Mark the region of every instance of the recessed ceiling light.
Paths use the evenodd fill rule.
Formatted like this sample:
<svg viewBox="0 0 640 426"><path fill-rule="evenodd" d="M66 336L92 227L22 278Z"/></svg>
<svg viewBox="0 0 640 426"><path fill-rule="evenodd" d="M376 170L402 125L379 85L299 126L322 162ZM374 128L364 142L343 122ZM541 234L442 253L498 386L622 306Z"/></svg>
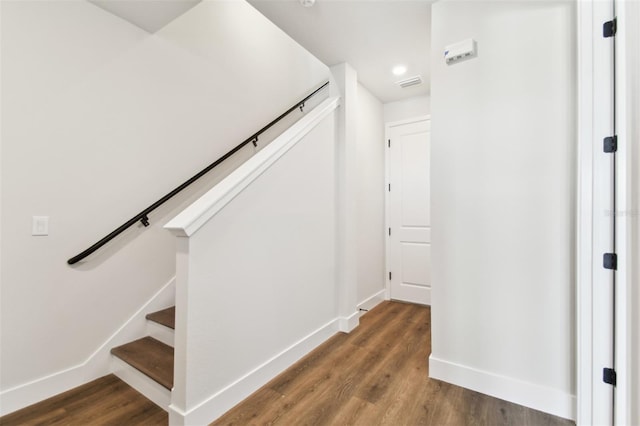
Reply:
<svg viewBox="0 0 640 426"><path fill-rule="evenodd" d="M315 1L316 0L299 0L300 4L305 7L311 7L314 5Z"/></svg>
<svg viewBox="0 0 640 426"><path fill-rule="evenodd" d="M394 67L393 66L392 72L394 75L399 76L405 74L407 71L407 67L403 65L398 65Z"/></svg>

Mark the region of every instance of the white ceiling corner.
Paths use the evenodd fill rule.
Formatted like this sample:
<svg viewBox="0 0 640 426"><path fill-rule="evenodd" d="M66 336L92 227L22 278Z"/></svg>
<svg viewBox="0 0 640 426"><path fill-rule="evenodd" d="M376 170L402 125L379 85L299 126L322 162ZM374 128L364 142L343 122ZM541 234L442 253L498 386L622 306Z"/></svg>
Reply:
<svg viewBox="0 0 640 426"><path fill-rule="evenodd" d="M89 2L139 27L150 33L154 33L202 1L203 0L88 0Z"/></svg>
<svg viewBox="0 0 640 426"><path fill-rule="evenodd" d="M430 93L430 49L431 5L434 0L316 0L314 7L303 7L298 0L247 0L259 11L315 56L329 66L347 61L358 72L358 80L380 100L385 103ZM394 82L419 74L425 82L403 89ZM408 69L404 76L394 76L391 70L397 64L405 64Z"/></svg>

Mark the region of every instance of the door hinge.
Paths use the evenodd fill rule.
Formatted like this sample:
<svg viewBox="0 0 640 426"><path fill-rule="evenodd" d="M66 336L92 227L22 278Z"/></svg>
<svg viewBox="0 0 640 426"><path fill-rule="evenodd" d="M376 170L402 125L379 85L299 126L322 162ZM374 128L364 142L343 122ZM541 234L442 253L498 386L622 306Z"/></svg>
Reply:
<svg viewBox="0 0 640 426"><path fill-rule="evenodd" d="M605 137L603 141L603 151L606 153L613 153L617 152L617 135L616 135L609 137Z"/></svg>
<svg viewBox="0 0 640 426"><path fill-rule="evenodd" d="M603 368L603 382L611 385L616 386L617 378L616 372L614 369L610 368Z"/></svg>
<svg viewBox="0 0 640 426"><path fill-rule="evenodd" d="M605 253L603 256L603 266L605 269L616 270L617 268L617 254L613 253Z"/></svg>
<svg viewBox="0 0 640 426"><path fill-rule="evenodd" d="M389 138L388 142L388 146L390 149L390 147L391 142Z"/></svg>
<svg viewBox="0 0 640 426"><path fill-rule="evenodd" d="M392 273L390 272L388 273L389 277L389 280L393 279L392 278Z"/></svg>
<svg viewBox="0 0 640 426"><path fill-rule="evenodd" d="M391 229L389 226L388 231L388 235L391 236Z"/></svg>
<svg viewBox="0 0 640 426"><path fill-rule="evenodd" d="M614 19L610 21L606 21L603 25L603 37L606 38L615 36L617 31L617 18L614 18Z"/></svg>

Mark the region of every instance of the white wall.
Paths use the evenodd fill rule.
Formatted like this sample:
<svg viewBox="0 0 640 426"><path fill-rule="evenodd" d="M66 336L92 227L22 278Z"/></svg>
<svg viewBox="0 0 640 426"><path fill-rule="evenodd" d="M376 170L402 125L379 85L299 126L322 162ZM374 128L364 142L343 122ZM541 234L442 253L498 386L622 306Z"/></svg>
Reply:
<svg viewBox="0 0 640 426"><path fill-rule="evenodd" d="M176 299L176 378L171 407L171 424L205 424L213 420L338 330L336 255L338 240L337 228L335 104L332 108L324 108L325 118L315 124L311 131L294 145L283 137L244 165L168 224L178 235L178 263Z"/></svg>
<svg viewBox="0 0 640 426"><path fill-rule="evenodd" d="M2 162L1 166L2 264L2 329L0 383L3 392L75 366L83 362L139 307L175 274L175 247L173 237L160 227L183 206L206 188L202 187L151 215L152 228L134 227L95 256L75 267L69 267L65 261L90 245L244 139L329 77L328 69L245 2L204 1L155 34L149 34L84 0L66 1L2 1ZM50 216L50 234L46 237L31 237L31 215Z"/></svg>
<svg viewBox="0 0 640 426"><path fill-rule="evenodd" d="M376 98L362 85L358 83L357 94L357 197L358 220L357 224L358 256L358 293L357 302L361 304L371 298L376 297L381 301L385 284L384 275L385 271L384 230L384 154L385 150L383 108L382 103Z"/></svg>
<svg viewBox="0 0 640 426"><path fill-rule="evenodd" d="M433 267L431 376L564 417L574 417L575 372L574 329L575 125L575 11L573 2L468 2L440 2L433 4L432 37L432 173ZM478 58L447 66L442 58L443 46L471 37L478 42Z"/></svg>
<svg viewBox="0 0 640 426"><path fill-rule="evenodd" d="M431 101L430 96L418 96L399 101L392 102L384 104L384 119L385 123L400 121L422 116L429 115L431 110Z"/></svg>
<svg viewBox="0 0 640 426"><path fill-rule="evenodd" d="M342 319L340 327L341 331L349 332L359 325L357 292L358 282L358 254L357 225L358 221L357 198L357 124L358 104L357 97L358 87L357 72L347 63L341 63L331 67L332 78L331 83L331 96L340 96L341 104L337 111L336 174L337 218L338 245L337 252L337 278L339 290L337 300L339 314Z"/></svg>

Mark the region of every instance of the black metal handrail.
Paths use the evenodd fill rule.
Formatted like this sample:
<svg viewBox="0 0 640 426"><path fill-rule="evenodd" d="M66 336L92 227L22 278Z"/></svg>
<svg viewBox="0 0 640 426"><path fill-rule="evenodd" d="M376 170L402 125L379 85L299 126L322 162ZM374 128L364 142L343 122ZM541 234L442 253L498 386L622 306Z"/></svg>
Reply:
<svg viewBox="0 0 640 426"><path fill-rule="evenodd" d="M256 147L259 136L265 132L282 119L293 111L300 108L301 112L307 101L330 83L327 81L303 99L298 102L282 114L244 141L232 149L217 160L206 167L186 181L158 200L100 240L88 248L70 259L66 262L71 265L76 263L90 255L96 251L137 222L141 222L145 227L149 226L149 221L148 214L163 204L210 171L223 162L249 143L253 143Z"/></svg>

